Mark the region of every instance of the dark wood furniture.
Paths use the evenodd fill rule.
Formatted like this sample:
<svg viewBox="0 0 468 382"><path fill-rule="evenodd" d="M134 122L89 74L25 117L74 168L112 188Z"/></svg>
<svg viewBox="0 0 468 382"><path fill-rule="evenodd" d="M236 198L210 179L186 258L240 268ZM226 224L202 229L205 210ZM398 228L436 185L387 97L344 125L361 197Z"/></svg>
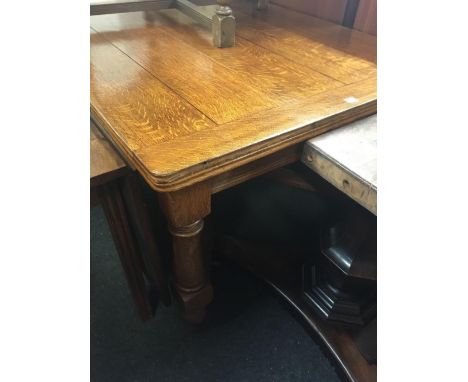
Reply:
<svg viewBox="0 0 468 382"><path fill-rule="evenodd" d="M218 245L217 251L223 256L247 269L270 285L277 294L289 305L292 310L310 331L311 335L323 345L326 352L341 373L343 373L347 380L354 382L377 382L377 365L367 361L356 341L357 332L354 328L341 326L324 320L306 301L303 297L302 278L302 266L304 259L300 254L293 254L289 251L279 251L274 248L267 248L236 240L227 236Z"/></svg>
<svg viewBox="0 0 468 382"><path fill-rule="evenodd" d="M324 227L321 233L321 242L320 251L309 255L304 265L303 276L304 295L307 301L316 311L318 315L327 320L346 324L364 326L377 317L377 231L376 217L361 207L350 202L328 227Z"/></svg>
<svg viewBox="0 0 468 382"><path fill-rule="evenodd" d="M91 205L101 204L105 214L136 309L140 318L144 321L152 317L159 298L165 303L169 303L169 299L165 275L162 271L158 249L154 240L154 234L149 227L145 209L137 187L134 183L134 175L130 169L108 141L91 120L90 129L91 133L90 146L90 171ZM151 255L150 263L143 255L136 237L136 231L135 220L144 236L146 244L151 249L147 252ZM138 210L136 219L132 219L131 214Z"/></svg>
<svg viewBox="0 0 468 382"><path fill-rule="evenodd" d="M237 190L233 197L221 195L215 198L217 210L223 211L215 223L222 231L217 236L216 253L248 269L266 281L284 299L325 346L333 359L350 381L376 381L377 339L376 293L377 277L376 260L377 174L376 170L377 118L373 115L313 138L306 143L302 157L303 165L296 165L272 172ZM326 206L325 219L320 210L310 205ZM256 211L247 214L242 204ZM230 217L237 223L232 224L223 222ZM307 230L307 241L304 238L303 230ZM271 192L272 188L282 192Z"/></svg>
<svg viewBox="0 0 468 382"><path fill-rule="evenodd" d="M294 189L300 189L309 194L324 196L332 210L326 213L324 229L329 224L331 229L344 221L342 232L351 224L351 234L356 230L364 235L342 235L338 234L332 253L327 253L330 243L329 229L325 229L319 234L316 224L308 225L307 241L303 240L304 220L305 216L310 216L308 205L304 205L304 193L292 192L287 193L295 202L284 201L268 197L269 203L274 203L268 210L282 209L281 205L296 205L288 211L287 245L282 245L278 237L283 235L272 224L277 221L276 213L266 212L265 202L259 201L263 206L264 214L271 215L268 220L262 219L264 227L255 228L255 232L246 237L245 230L225 229L216 236L215 254L246 268L269 284L273 289L288 305L299 319L324 348L337 367L350 382L373 382L377 380L376 350L376 333L375 302L375 252L360 249L372 249L371 234L375 226L360 224L374 216L324 180L320 176L301 165L295 165L288 170L274 171L249 185L249 189L256 189L254 197L250 196L244 204L251 206L258 199L271 194L270 190L282 184ZM336 269L333 256L345 254L350 261L349 268L343 263L342 269ZM247 214L240 220L229 211L239 226L253 227L249 219L257 215ZM217 226L227 226L221 222L225 212L217 220ZM226 209L216 197L218 210ZM318 298L311 302L310 297L314 291ZM351 238L351 245L345 240ZM316 271L312 279L311 271Z"/></svg>

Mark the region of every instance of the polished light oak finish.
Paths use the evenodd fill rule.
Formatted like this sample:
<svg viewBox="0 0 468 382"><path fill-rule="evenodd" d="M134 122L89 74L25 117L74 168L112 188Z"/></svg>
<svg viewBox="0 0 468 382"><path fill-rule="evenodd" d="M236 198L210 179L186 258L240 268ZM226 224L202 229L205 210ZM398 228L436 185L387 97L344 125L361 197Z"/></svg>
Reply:
<svg viewBox="0 0 468 382"><path fill-rule="evenodd" d="M211 300L211 287L203 263L199 237L204 219L210 212L211 194L300 159L302 144L310 138L376 112L376 83L375 38L319 19L289 11L271 4L267 10L253 11L251 3L232 1L237 24L236 45L229 49L217 49L212 46L212 34L192 19L173 9L154 13L138 12L115 15L95 16L91 17L91 114L100 127L157 193L174 237L174 263L175 289L184 305L187 318L197 322L203 315L203 307Z"/></svg>
<svg viewBox="0 0 468 382"><path fill-rule="evenodd" d="M118 153L114 150L109 142L102 134L92 121L90 123L90 177L91 187L106 183L119 177L127 173L128 169L126 164Z"/></svg>

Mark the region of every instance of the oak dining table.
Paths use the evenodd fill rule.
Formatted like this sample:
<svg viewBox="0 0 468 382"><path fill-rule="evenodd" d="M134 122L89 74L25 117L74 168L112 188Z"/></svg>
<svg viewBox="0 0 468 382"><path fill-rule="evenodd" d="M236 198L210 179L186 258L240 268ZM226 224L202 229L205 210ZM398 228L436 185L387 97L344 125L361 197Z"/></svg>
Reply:
<svg viewBox="0 0 468 382"><path fill-rule="evenodd" d="M175 9L92 16L90 36L90 100L91 118L120 153L130 167L138 171L153 190L167 219L173 240L173 282L175 292L184 309L184 317L191 322L200 322L213 296L213 290L203 261L201 241L204 219L211 213L211 195L301 159L304 142L320 134L376 113L377 109L376 76L376 37L271 4L267 11L252 10L250 3L235 0L232 6L237 23L235 47L221 49L213 47L210 31Z"/></svg>

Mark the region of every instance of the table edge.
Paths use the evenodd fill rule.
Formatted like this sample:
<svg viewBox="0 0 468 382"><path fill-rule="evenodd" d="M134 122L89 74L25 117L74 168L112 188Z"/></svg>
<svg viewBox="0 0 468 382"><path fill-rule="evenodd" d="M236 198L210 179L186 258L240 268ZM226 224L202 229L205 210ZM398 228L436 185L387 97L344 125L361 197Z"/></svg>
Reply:
<svg viewBox="0 0 468 382"><path fill-rule="evenodd" d="M348 110L315 121L291 132L283 133L269 139L265 139L250 146L241 148L237 150L213 159L209 164L200 163L168 174L164 174L149 170L143 163L136 152L130 151L100 113L91 106L91 117L101 129L105 131L107 136L119 150L124 153L130 164L142 175L153 190L161 192L169 192L178 190L203 181L230 170L277 152L292 145L304 142L318 135L371 115L377 113L377 100L376 98L352 108L352 113Z"/></svg>

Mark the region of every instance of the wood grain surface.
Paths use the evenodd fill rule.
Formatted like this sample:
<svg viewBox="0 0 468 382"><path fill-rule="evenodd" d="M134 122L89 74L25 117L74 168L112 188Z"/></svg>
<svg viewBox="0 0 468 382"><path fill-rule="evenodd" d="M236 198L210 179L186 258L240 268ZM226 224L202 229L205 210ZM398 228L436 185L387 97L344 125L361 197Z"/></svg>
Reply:
<svg viewBox="0 0 468 382"><path fill-rule="evenodd" d="M125 162L115 150L109 142L100 132L94 123L90 120L90 176L91 186L105 183L110 180L117 178L125 172L127 167Z"/></svg>
<svg viewBox="0 0 468 382"><path fill-rule="evenodd" d="M313 94L322 92L330 88L341 86L340 82L308 68L282 58L268 50L243 39L237 42L236 47L229 49L213 49L211 39L211 33L180 12L173 9L156 13L148 30L149 40L156 39L162 34L168 34L180 39L205 56L204 60L209 59L222 66L223 70L229 69L228 73L233 73L236 83L249 84L249 90L254 91L252 87L258 91L258 96L264 99L269 99L271 104L282 103L289 101L292 93L296 98L305 98ZM120 15L119 20L115 17L100 21L99 26L94 26L100 30L105 30L107 35L112 31L112 38L122 35L129 36L126 31L119 31L123 22L126 29L137 30L145 25L144 17L136 17L132 14ZM220 118L225 122L230 119L238 117L243 114L247 115L251 107L242 111L239 107L223 108L219 109L220 117L214 118L218 123ZM202 76L200 84L213 83L213 78L209 76ZM199 103L206 109L213 106L208 104L202 99ZM118 44L119 48L125 49L124 44ZM225 103L227 99L214 100ZM296 84L295 88L290 87L292 83ZM230 117L228 113L237 112ZM215 107L214 113L219 114ZM246 86L242 85L243 92ZM201 91L206 94L205 90Z"/></svg>
<svg viewBox="0 0 468 382"><path fill-rule="evenodd" d="M376 112L376 82L375 37L272 5L267 12L248 12L242 3L234 1L233 6L238 24L235 48L217 49L212 46L210 32L176 10L93 16L91 22L91 112L94 119L119 148L131 164L142 174L153 189L160 191L174 191L203 181L293 146L321 133Z"/></svg>
<svg viewBox="0 0 468 382"><path fill-rule="evenodd" d="M256 24L259 29L266 23L266 28L277 27L294 33L338 50L369 61L376 62L376 38L360 31L345 28L335 23L328 22L322 19L308 16L309 15L272 4L271 3L267 12L259 12L251 13L248 3L241 0L236 0L233 7L238 21L243 25Z"/></svg>

